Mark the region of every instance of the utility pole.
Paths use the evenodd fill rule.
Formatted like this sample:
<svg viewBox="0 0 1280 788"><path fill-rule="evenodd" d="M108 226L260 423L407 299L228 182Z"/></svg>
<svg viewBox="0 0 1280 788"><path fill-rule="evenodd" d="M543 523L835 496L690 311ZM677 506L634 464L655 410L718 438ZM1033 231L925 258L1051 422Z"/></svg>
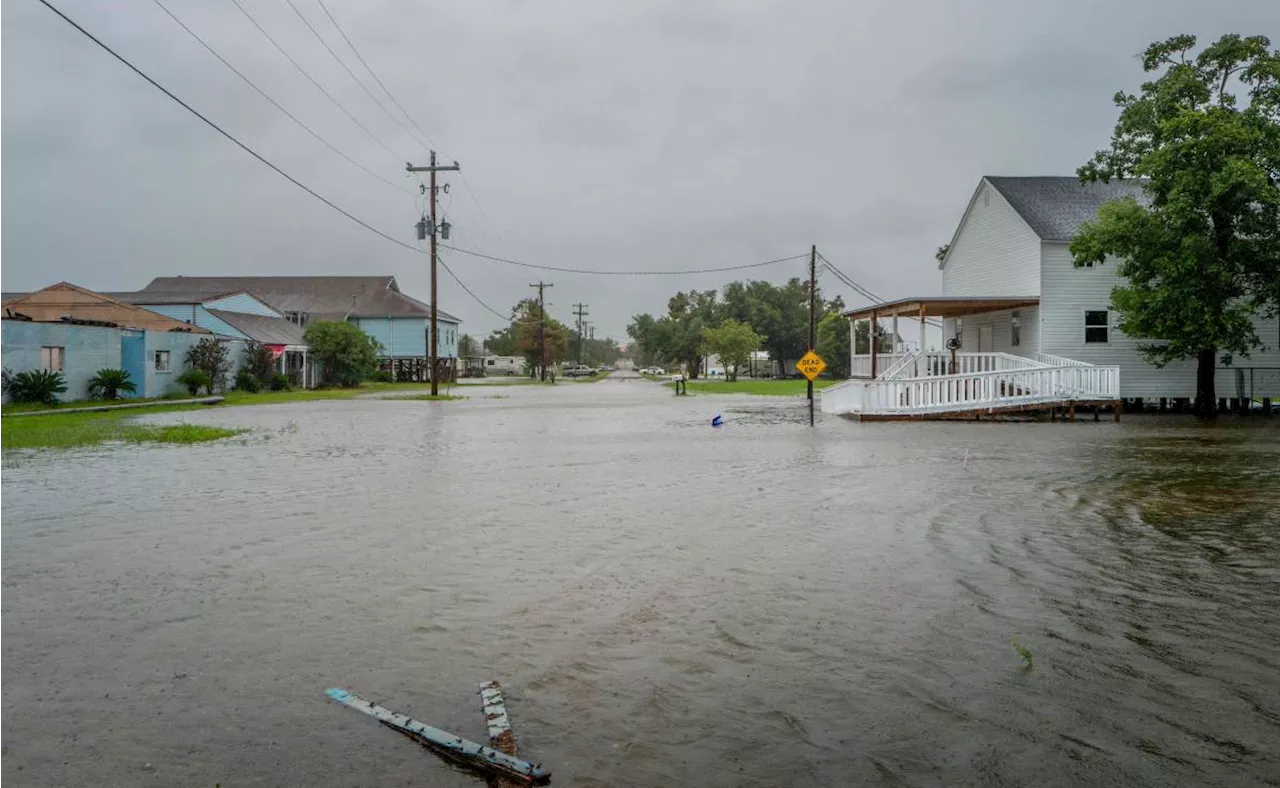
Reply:
<svg viewBox="0 0 1280 788"><path fill-rule="evenodd" d="M583 361L583 356L582 351L583 347L584 317L588 314L587 309L588 304L580 303L574 304L576 319L576 328L578 336L576 362L582 365Z"/></svg>
<svg viewBox="0 0 1280 788"><path fill-rule="evenodd" d="M553 287L552 283L539 282L528 286L538 288L539 317L537 338L540 375L541 382L546 382L546 351L544 338L545 316L544 288Z"/></svg>
<svg viewBox="0 0 1280 788"><path fill-rule="evenodd" d="M460 171L460 167L456 161L451 165L438 165L436 153L433 149L430 153L430 165L423 167L416 167L410 163L405 166L408 172L430 172L430 184L428 189L430 196L430 222L425 222L430 238L430 317L429 356L431 391L432 396L438 396L438 337L437 322L438 304L437 281L437 235L440 224L437 220L436 210L437 198L437 171ZM423 222L419 223L419 238L422 237Z"/></svg>
<svg viewBox="0 0 1280 788"><path fill-rule="evenodd" d="M816 245L812 245L809 266L809 315L808 348L811 352L815 350L816 339ZM814 426L814 382L809 379L807 387L810 426Z"/></svg>

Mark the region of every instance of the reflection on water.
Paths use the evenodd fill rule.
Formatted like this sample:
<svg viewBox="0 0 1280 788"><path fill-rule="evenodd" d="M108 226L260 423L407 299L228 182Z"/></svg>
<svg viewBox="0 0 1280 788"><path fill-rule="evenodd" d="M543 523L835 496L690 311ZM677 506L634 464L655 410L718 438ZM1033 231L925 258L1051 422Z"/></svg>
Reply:
<svg viewBox="0 0 1280 788"><path fill-rule="evenodd" d="M377 726L329 705L322 690L340 684L461 735L484 736L475 685L501 678L524 754L546 762L561 785L1112 784L1259 784L1280 775L1280 423L1205 427L1180 420L1061 424L857 424L827 418L810 431L803 399L675 396L655 384L625 380L586 385L469 390L466 402L322 402L152 417L254 427L252 437L199 447L132 447L4 456L3 778L37 785L475 785L475 781ZM1010 644L1015 638L1035 655L1029 672Z"/></svg>

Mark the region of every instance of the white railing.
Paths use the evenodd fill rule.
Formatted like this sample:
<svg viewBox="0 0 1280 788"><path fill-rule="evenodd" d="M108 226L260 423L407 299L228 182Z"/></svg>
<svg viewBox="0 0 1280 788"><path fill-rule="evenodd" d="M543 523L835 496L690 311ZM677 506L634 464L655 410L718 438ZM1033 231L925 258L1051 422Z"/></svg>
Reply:
<svg viewBox="0 0 1280 788"><path fill-rule="evenodd" d="M871 378L871 354L861 354L852 356L851 370L850 377L855 378ZM882 375L884 371L890 368L900 361L905 354L885 353L878 353L876 367L877 376Z"/></svg>
<svg viewBox="0 0 1280 788"><path fill-rule="evenodd" d="M823 412L835 413L892 414L911 415L987 409L1079 400L1111 400L1119 398L1119 367L1069 366L1037 367L977 373L868 381L851 381L822 391L821 405Z"/></svg>
<svg viewBox="0 0 1280 788"><path fill-rule="evenodd" d="M917 351L900 355L898 361L878 375L878 377L888 379L894 379L904 377L912 377L917 376L913 373L916 368L916 363L921 354Z"/></svg>
<svg viewBox="0 0 1280 788"><path fill-rule="evenodd" d="M1036 360L1048 366L1094 366L1086 362L1076 360L1054 355L1042 353L1036 353Z"/></svg>

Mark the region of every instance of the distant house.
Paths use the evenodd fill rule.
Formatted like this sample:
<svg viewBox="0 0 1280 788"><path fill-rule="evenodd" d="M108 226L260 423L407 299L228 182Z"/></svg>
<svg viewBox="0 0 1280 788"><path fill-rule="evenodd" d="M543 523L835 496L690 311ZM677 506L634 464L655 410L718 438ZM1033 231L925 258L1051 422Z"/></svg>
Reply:
<svg viewBox="0 0 1280 788"><path fill-rule="evenodd" d="M62 373L67 386L66 399L87 399L89 381L100 369L125 369L137 389L133 396L156 397L185 390L173 380L182 370L186 352L203 338L211 337L211 331L63 282L29 294L8 294L0 309L4 368L13 372L40 369Z"/></svg>
<svg viewBox="0 0 1280 788"><path fill-rule="evenodd" d="M302 327L286 318L283 313L256 297L242 290L215 292L194 290L189 292L157 293L145 291L109 293L112 297L208 330L222 338L245 340L264 345L273 353L279 364L278 371L290 377L295 384L310 388L318 384L318 371L310 361ZM232 376L243 361L239 354L234 354Z"/></svg>
<svg viewBox="0 0 1280 788"><path fill-rule="evenodd" d="M398 376L421 380L428 378L430 307L401 292L394 276L297 276L189 277L157 277L138 294L139 298L174 299L242 293L253 297L303 329L314 320L335 320L353 322L380 343L383 367ZM457 355L460 320L441 311L436 318L439 326L438 356L450 370ZM208 308L218 308L217 304L203 303Z"/></svg>

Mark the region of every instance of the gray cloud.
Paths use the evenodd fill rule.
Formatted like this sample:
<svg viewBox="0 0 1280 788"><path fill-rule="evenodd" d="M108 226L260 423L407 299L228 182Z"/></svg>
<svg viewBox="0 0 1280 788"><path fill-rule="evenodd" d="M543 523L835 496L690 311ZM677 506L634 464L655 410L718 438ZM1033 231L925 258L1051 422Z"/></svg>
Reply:
<svg viewBox="0 0 1280 788"><path fill-rule="evenodd" d="M1280 5L1254 0L1207 4L1196 0L1054 3L843 2L585 3L343 3L325 0L361 51L448 158L459 158L488 218L479 211L457 177L443 202L463 247L553 265L596 269L699 268L750 262L804 252L811 242L867 287L889 298L938 289L933 251L947 240L981 174L1067 174L1107 141L1115 117L1109 97L1142 81L1134 55L1152 40L1185 31L1202 36L1280 31ZM35 3L3 5L3 283L6 290L35 288L62 279L107 290L140 287L156 275L228 273L392 273L415 295L426 295L426 260L367 233L305 195L181 110ZM388 233L411 243L416 199L378 182L318 144L231 74L147 0L106 5L64 2L67 12L192 104L312 187ZM427 154L344 73L283 2L241 1L299 62L394 151L383 150L318 93L227 1L164 0L189 24L264 89L341 150L397 184L414 187L402 166ZM674 289L719 287L726 275L627 279L548 273L554 310L566 318L571 302L589 302L598 333L620 335L633 312L662 310ZM482 298L503 312L525 295L540 273L453 254L445 260ZM443 275L443 304L481 335L498 323ZM362 73L314 0L294 1L358 74ZM803 263L743 271L743 279L802 276Z"/></svg>

